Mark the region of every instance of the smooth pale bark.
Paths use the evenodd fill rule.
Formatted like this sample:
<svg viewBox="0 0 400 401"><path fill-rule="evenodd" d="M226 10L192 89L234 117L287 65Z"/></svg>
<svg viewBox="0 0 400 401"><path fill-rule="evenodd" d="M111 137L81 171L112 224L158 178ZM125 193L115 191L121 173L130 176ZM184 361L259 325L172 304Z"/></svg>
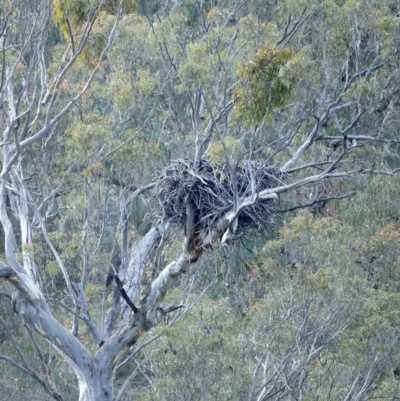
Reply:
<svg viewBox="0 0 400 401"><path fill-rule="evenodd" d="M23 259L23 264L29 276L34 280L36 279L36 267L34 262L31 256L31 251L30 247L32 244L32 239L31 224L29 218L28 208L27 195L25 188L22 184L17 174L11 174L13 185L21 196L18 196L17 200L18 212L20 222L21 234L22 251Z"/></svg>
<svg viewBox="0 0 400 401"><path fill-rule="evenodd" d="M51 344L66 359L77 375L80 389L90 388L93 380L95 369L95 364L93 358L85 347L63 326L55 319L50 310L43 294L36 284L30 277L23 273L16 272L2 262L0 262L0 277L8 280L19 291L13 297L13 310L23 318L24 322L32 327ZM81 400L93 400L90 398L81 398Z"/></svg>
<svg viewBox="0 0 400 401"><path fill-rule="evenodd" d="M166 266L153 282L148 293L142 300L137 313L128 315L122 322L97 350L93 357L82 343L55 319L50 310L45 298L40 289L33 279L24 273L18 272L4 264L0 262L0 278L7 279L19 292L13 300L15 312L21 315L26 323L32 327L51 344L63 357L73 369L78 379L80 395L80 401L107 401L113 399L113 369L117 361L118 355L129 345L133 344L141 334L158 324L163 318L161 304L168 290L178 277L187 272L189 265L197 261L202 252L220 239L229 226L236 217L238 213L229 212L203 240L200 253L194 247L194 236L185 237L183 243L183 251L178 259ZM151 231L135 248L138 255L135 275L140 275L143 268L143 259L150 251L160 232ZM188 204L187 211L187 225L186 232L193 233L194 217L192 207ZM8 216L0 214L0 217L7 220Z"/></svg>
<svg viewBox="0 0 400 401"><path fill-rule="evenodd" d="M75 372L79 385L79 401L108 401L113 399L112 371L113 367L108 358L96 359L83 344L62 325L55 318L36 280L37 273L30 249L32 242L31 228L32 222L32 205L40 221L40 216L31 201L18 162L22 150L48 136L58 123L77 103L89 88L107 55L113 43L122 11L123 0L119 5L115 21L98 61L82 85L60 109L56 111L54 106L59 86L80 55L88 39L100 8L94 7L88 15L86 22L76 39L74 51L69 53L62 68L50 86L48 82L45 60L46 46L51 17L51 1L42 1L31 5L25 2L15 2L8 14L1 16L2 24L0 30L3 52L13 48L19 48L17 60L12 61L3 54L3 61L9 62L4 67L0 97L3 120L6 126L3 132L2 153L2 167L0 175L0 221L4 229L5 241L5 255L9 266L0 261L0 278L9 281L16 290L12 298L13 310L23 318L24 322L49 342L62 356ZM8 43L12 35L4 34L8 28L18 30L13 20L7 18L14 12L25 15L26 27L25 32L18 36L15 43ZM22 89L13 88L16 68L24 58L28 58L27 66L28 74L22 81ZM9 217L8 201L20 224L22 249L18 248L12 221ZM65 277L69 291L75 305L78 295L69 280ZM21 119L26 121L22 130L17 128ZM51 397L61 399L54 390ZM21 252L22 256L21 261L16 255ZM40 78L35 75L37 69L40 73Z"/></svg>
<svg viewBox="0 0 400 401"><path fill-rule="evenodd" d="M126 348L134 344L142 334L162 321L164 313L162 303L169 289L180 276L188 271L190 264L195 263L203 252L219 241L228 240L230 227L237 219L238 213L258 200L276 199L279 193L332 176L342 176L346 173L333 173L328 169L320 174L303 179L289 185L269 189L241 200L236 209L225 214L207 234L200 238L196 237L194 226L195 222L193 206L187 200L185 236L182 242L183 249L179 257L164 268L152 283L147 293L137 306L138 310L134 313L128 308L124 308L123 320L110 324L112 330L102 333L105 341L100 343L96 352L93 356L85 346L54 318L46 300L38 285L19 263L10 267L0 261L0 278L8 280L18 291L13 298L14 311L23 317L24 321L49 342L63 357L75 372L79 385L79 401L112 401L114 396L113 385L113 370ZM126 290L130 292L130 297L138 297L145 263L154 247L160 239L163 231L168 229L168 225L162 225L153 229L132 248L131 260L125 277L131 277L126 283ZM5 186L0 196L0 220L5 228L6 240L13 237L12 227L8 217L5 205ZM15 257L13 248L10 255ZM85 297L82 288L81 296Z"/></svg>

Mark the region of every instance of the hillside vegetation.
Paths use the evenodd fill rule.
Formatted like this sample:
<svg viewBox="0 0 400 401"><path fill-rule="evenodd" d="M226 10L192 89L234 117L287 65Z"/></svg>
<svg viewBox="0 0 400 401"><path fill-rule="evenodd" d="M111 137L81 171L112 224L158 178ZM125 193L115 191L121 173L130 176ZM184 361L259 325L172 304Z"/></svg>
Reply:
<svg viewBox="0 0 400 401"><path fill-rule="evenodd" d="M400 400L400 174L400 90L400 2L393 0L187 0L164 1L0 0L0 124L3 137L0 146L0 362L0 399L14 400L103 401L231 401Z"/></svg>

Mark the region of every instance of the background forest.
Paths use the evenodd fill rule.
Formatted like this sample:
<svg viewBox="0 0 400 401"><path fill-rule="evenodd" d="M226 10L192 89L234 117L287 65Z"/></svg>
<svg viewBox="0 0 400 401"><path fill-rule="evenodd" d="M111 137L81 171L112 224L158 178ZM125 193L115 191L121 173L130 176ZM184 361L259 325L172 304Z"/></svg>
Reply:
<svg viewBox="0 0 400 401"><path fill-rule="evenodd" d="M168 264L195 244L188 263L163 290L149 323L112 360L113 395L103 400L223 401L232 400L400 400L400 176L399 94L400 82L400 0L128 0L121 5L115 0L0 1L1 129L3 133L0 185L1 258L19 274L21 265L43 294L53 316L94 355L119 327L144 308ZM72 363L57 352L53 342L18 309L18 298L26 293L0 270L0 306L0 400L86 400ZM219 197L201 198L211 193L204 174L209 174L219 191ZM236 214L216 237L215 230L232 209ZM121 297L122 285L135 305L128 307ZM199 214L190 225L192 187L194 208ZM109 313L118 304L116 316ZM136 280L128 290L128 280Z"/></svg>

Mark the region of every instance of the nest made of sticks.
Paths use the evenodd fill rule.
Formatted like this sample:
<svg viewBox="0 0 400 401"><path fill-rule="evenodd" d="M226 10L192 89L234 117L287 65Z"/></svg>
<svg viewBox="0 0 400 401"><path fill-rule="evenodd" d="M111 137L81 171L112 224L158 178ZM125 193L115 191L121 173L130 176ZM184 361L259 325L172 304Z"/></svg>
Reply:
<svg viewBox="0 0 400 401"><path fill-rule="evenodd" d="M197 232L212 229L217 221L228 212L234 209L235 192L240 197L244 195L248 196L277 185L277 181L281 176L279 170L271 166L266 166L261 162L244 162L234 167L234 178L226 165L216 167L206 160L202 160L199 169L195 170L192 162L185 160L175 160L167 167L157 182L153 194L159 202L164 215L169 220L180 225L184 225L186 218L186 201L189 197L195 209L195 226ZM275 209L273 200L256 200L253 205L246 207L240 213L238 218L240 227L254 227L267 226Z"/></svg>

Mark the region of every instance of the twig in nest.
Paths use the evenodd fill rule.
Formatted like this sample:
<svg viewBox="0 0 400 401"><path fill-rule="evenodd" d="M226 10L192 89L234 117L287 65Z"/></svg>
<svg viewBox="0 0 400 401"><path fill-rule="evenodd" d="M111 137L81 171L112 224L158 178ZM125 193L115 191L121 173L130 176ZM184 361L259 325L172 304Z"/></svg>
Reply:
<svg viewBox="0 0 400 401"><path fill-rule="evenodd" d="M219 166L214 165L203 159L198 172L194 173L191 162L184 160L173 161L164 171L163 175L159 178L152 194L160 203L164 216L174 223L184 226L186 219L186 199L190 199L195 209L195 228L197 233L210 230L222 217L234 207L236 197L248 196L248 194L256 193L274 186L278 179L280 183L281 173L277 169L271 166L266 166L261 162L255 162L243 163L236 166L234 181L229 170L225 165ZM240 212L239 219L241 227L267 226L275 210L272 201L258 201Z"/></svg>

